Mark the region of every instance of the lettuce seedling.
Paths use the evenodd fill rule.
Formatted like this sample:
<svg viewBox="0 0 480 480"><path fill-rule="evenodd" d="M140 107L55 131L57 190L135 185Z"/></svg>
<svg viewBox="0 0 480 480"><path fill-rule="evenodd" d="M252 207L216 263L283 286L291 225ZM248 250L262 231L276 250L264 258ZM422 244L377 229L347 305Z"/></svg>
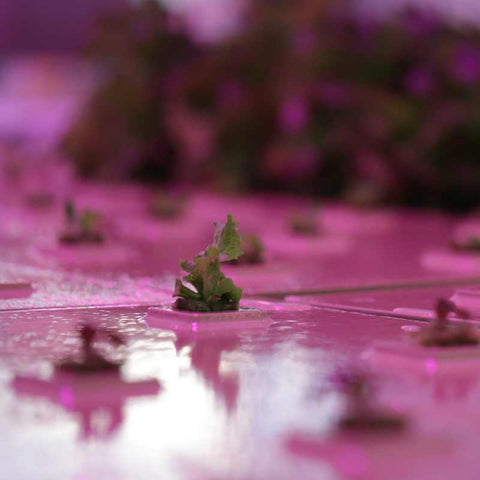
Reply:
<svg viewBox="0 0 480 480"><path fill-rule="evenodd" d="M100 229L100 216L95 212L88 210L78 212L72 202L65 202L65 213L66 225L65 230L60 236L60 241L63 243L80 243L87 242L100 243L104 241L104 237Z"/></svg>
<svg viewBox="0 0 480 480"><path fill-rule="evenodd" d="M316 213L313 209L311 212L302 213L298 213L290 217L289 224L291 232L297 235L302 236L318 236L319 234L318 222L317 221Z"/></svg>
<svg viewBox="0 0 480 480"><path fill-rule="evenodd" d="M288 224L290 232L299 236L314 237L320 235L319 220L319 216L320 204L315 203L293 213L288 219Z"/></svg>
<svg viewBox="0 0 480 480"><path fill-rule="evenodd" d="M184 212L186 207L187 197L183 194L174 195L164 191L159 191L156 195L153 201L152 208L152 213L159 218L166 220L173 220L181 217Z"/></svg>
<svg viewBox="0 0 480 480"><path fill-rule="evenodd" d="M470 236L462 241L458 240L453 242L451 246L453 250L469 252L480 252L480 236Z"/></svg>
<svg viewBox="0 0 480 480"><path fill-rule="evenodd" d="M221 270L221 263L235 260L243 254L241 247L241 239L237 229L238 223L234 221L232 216L228 215L226 225L215 223L214 242L194 258L193 262L181 262L180 266L187 274L181 279L177 279L173 296L177 297L174 307L180 310L186 310L198 312L208 312L237 310L242 294L242 290L236 286L231 279L225 277Z"/></svg>
<svg viewBox="0 0 480 480"><path fill-rule="evenodd" d="M421 328L418 332L414 332L412 336L415 341L422 346L427 347L446 347L472 345L478 345L480 341L479 330L467 323L454 323L449 321L448 316L451 312L459 318L470 319L469 312L458 307L451 300L439 299L436 305L435 315L430 324Z"/></svg>
<svg viewBox="0 0 480 480"><path fill-rule="evenodd" d="M247 265L260 264L264 262L264 252L265 248L263 243L257 235L251 234L242 235L241 240L241 247L244 253L237 259L231 261L231 265Z"/></svg>

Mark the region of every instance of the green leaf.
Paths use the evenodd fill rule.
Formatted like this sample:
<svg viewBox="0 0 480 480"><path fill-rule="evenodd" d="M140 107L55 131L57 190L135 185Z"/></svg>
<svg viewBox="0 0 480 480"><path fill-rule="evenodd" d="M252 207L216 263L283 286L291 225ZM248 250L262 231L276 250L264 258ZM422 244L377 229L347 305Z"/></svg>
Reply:
<svg viewBox="0 0 480 480"><path fill-rule="evenodd" d="M196 300L201 299L201 295L199 293L192 290L185 286L180 279L177 279L175 285L175 290L173 296L176 297L181 297L185 298L196 299Z"/></svg>
<svg viewBox="0 0 480 480"><path fill-rule="evenodd" d="M220 280L216 286L215 293L218 297L221 297L227 294L232 301L236 302L240 301L242 294L242 289L235 286L234 282L229 278L224 277Z"/></svg>
<svg viewBox="0 0 480 480"><path fill-rule="evenodd" d="M229 214L226 225L216 228L213 244L209 245L205 250L194 258L193 262L181 262L180 266L187 274L181 279L177 279L173 296L178 298L175 304L176 308L194 311L213 311L236 310L242 295L242 290L236 286L232 280L226 277L221 270L221 260L235 259L243 253L240 247L241 240L236 228L237 224Z"/></svg>
<svg viewBox="0 0 480 480"><path fill-rule="evenodd" d="M81 224L82 231L89 233L94 231L100 219L98 214L90 210L86 210L81 213L79 220L80 226Z"/></svg>
<svg viewBox="0 0 480 480"><path fill-rule="evenodd" d="M188 273L192 272L192 271L194 268L194 262L183 261L179 263L182 270Z"/></svg>
<svg viewBox="0 0 480 480"><path fill-rule="evenodd" d="M241 238L237 230L238 222L235 222L231 214L229 213L226 224L222 225L215 223L215 232L213 245L217 247L221 257L221 261L226 261L235 260L243 254L241 247Z"/></svg>

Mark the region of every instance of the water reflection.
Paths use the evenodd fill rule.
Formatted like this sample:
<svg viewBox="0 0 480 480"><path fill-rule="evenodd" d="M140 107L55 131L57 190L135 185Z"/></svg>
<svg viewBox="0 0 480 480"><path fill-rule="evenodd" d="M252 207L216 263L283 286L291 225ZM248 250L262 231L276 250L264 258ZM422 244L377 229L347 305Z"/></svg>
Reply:
<svg viewBox="0 0 480 480"><path fill-rule="evenodd" d="M191 365L197 374L201 376L207 387L212 389L219 398L224 402L228 412L232 412L235 408L239 389L239 383L238 376L235 372L229 371L226 372L221 370L222 356L225 352L232 351L240 345L240 339L236 336L214 337L196 337L179 335L175 343L176 350L179 355L186 349L189 349L191 361Z"/></svg>
<svg viewBox="0 0 480 480"><path fill-rule="evenodd" d="M402 383L400 389L405 390L406 384L410 384L410 394L405 398L409 402L414 401L418 402L427 400L438 404L456 402L465 402L476 401L480 394L479 384L480 374L478 370L479 361L476 347L457 347L448 352L427 351L420 353L424 356L414 357L410 350L406 349L394 355L386 354L380 350L376 351L370 350L366 352L365 357L371 364L376 371L388 377L393 375L396 380L401 379ZM391 390L393 385L389 385Z"/></svg>
<svg viewBox="0 0 480 480"><path fill-rule="evenodd" d="M16 375L10 386L20 398L44 398L66 410L77 415L80 423L80 438L85 439L92 437L108 437L119 429L124 419L123 408L129 398L156 395L160 392L160 386L157 380L149 380L133 382L127 382L122 379L119 372L95 373L84 375L56 371L51 378L47 380L31 377Z"/></svg>
<svg viewBox="0 0 480 480"><path fill-rule="evenodd" d="M474 371L460 371L454 372L433 372L430 374L423 374L416 377L416 380L429 388L433 399L436 403L441 403L461 401L467 401L473 397L476 391L478 396L478 383L480 375Z"/></svg>

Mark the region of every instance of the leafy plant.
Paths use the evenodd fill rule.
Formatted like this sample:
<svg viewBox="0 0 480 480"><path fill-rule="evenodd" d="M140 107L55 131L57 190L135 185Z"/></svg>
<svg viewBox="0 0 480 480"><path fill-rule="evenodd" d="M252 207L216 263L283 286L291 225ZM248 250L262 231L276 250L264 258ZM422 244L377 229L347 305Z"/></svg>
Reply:
<svg viewBox="0 0 480 480"><path fill-rule="evenodd" d="M257 235L251 234L242 235L241 240L241 246L243 253L238 259L230 261L232 265L242 265L259 264L264 262L264 252L265 248L263 243Z"/></svg>
<svg viewBox="0 0 480 480"><path fill-rule="evenodd" d="M62 144L82 175L191 181L230 190L266 190L307 194L321 198L338 197L358 205L369 206L381 203L471 209L477 205L480 179L477 153L480 147L480 28L476 25L466 27L426 10L399 10L396 16L368 19L356 12L355 1L269 0L245 0L248 20L236 34L210 44L195 42L157 0L137 0L101 21L90 50L93 58L102 66L103 78Z"/></svg>
<svg viewBox="0 0 480 480"><path fill-rule="evenodd" d="M156 195L153 202L152 209L153 214L157 217L166 220L173 220L181 217L185 209L187 200L185 195L178 195L170 194L165 191L159 191Z"/></svg>
<svg viewBox="0 0 480 480"><path fill-rule="evenodd" d="M311 211L303 213L297 213L291 216L289 220L289 225L291 232L297 235L302 236L319 236L319 230L316 212L313 208Z"/></svg>
<svg viewBox="0 0 480 480"><path fill-rule="evenodd" d="M462 241L459 240L453 241L451 246L453 250L463 251L468 252L480 252L480 237L476 236L471 236Z"/></svg>
<svg viewBox="0 0 480 480"><path fill-rule="evenodd" d="M177 298L174 307L180 310L186 310L200 312L207 312L237 310L242 294L242 290L236 286L232 280L225 277L221 270L221 263L235 260L243 254L241 247L241 238L237 230L237 224L229 213L225 225L216 223L213 242L202 252L196 256L192 262L181 262L180 266L187 274L181 279L177 279L173 296Z"/></svg>
<svg viewBox="0 0 480 480"><path fill-rule="evenodd" d="M169 125L178 77L197 55L198 48L180 28L172 28L171 21L164 7L157 0L141 0L137 2L124 2L124 6L111 10L95 22L92 41L87 51L91 59L101 67L103 79L86 103L63 142L63 150L74 162L79 173L86 176L129 177L133 176L149 180L154 176L168 177L172 175L178 158Z"/></svg>
<svg viewBox="0 0 480 480"><path fill-rule="evenodd" d="M458 318L470 319L470 315L468 311L458 307L451 300L439 299L436 305L435 312L435 316L429 325L422 327L419 331L412 334L413 339L420 345L426 347L448 347L470 345L478 345L480 342L480 337L477 329L466 323L453 323L449 321L448 316L451 312Z"/></svg>
<svg viewBox="0 0 480 480"><path fill-rule="evenodd" d="M86 210L79 212L76 209L73 203L69 201L65 203L66 230L60 235L60 241L65 243L95 242L99 243L104 241L104 237L100 229L100 215L97 213L90 210Z"/></svg>

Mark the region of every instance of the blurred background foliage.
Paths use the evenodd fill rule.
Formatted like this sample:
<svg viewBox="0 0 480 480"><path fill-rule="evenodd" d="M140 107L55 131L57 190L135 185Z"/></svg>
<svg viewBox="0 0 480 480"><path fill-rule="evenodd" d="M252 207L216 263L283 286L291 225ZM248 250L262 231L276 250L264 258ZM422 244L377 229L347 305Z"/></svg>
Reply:
<svg viewBox="0 0 480 480"><path fill-rule="evenodd" d="M457 27L428 12L408 9L390 18L375 21L355 13L349 2L296 0L251 0L244 12L243 29L215 43L195 42L179 19L166 13L156 1L146 0L102 19L88 52L101 67L104 79L62 143L65 151L75 162L83 176L130 177L192 185L202 184L228 191L282 191L345 199L359 205L386 203L468 209L478 205L480 186L480 29L473 27Z"/></svg>

